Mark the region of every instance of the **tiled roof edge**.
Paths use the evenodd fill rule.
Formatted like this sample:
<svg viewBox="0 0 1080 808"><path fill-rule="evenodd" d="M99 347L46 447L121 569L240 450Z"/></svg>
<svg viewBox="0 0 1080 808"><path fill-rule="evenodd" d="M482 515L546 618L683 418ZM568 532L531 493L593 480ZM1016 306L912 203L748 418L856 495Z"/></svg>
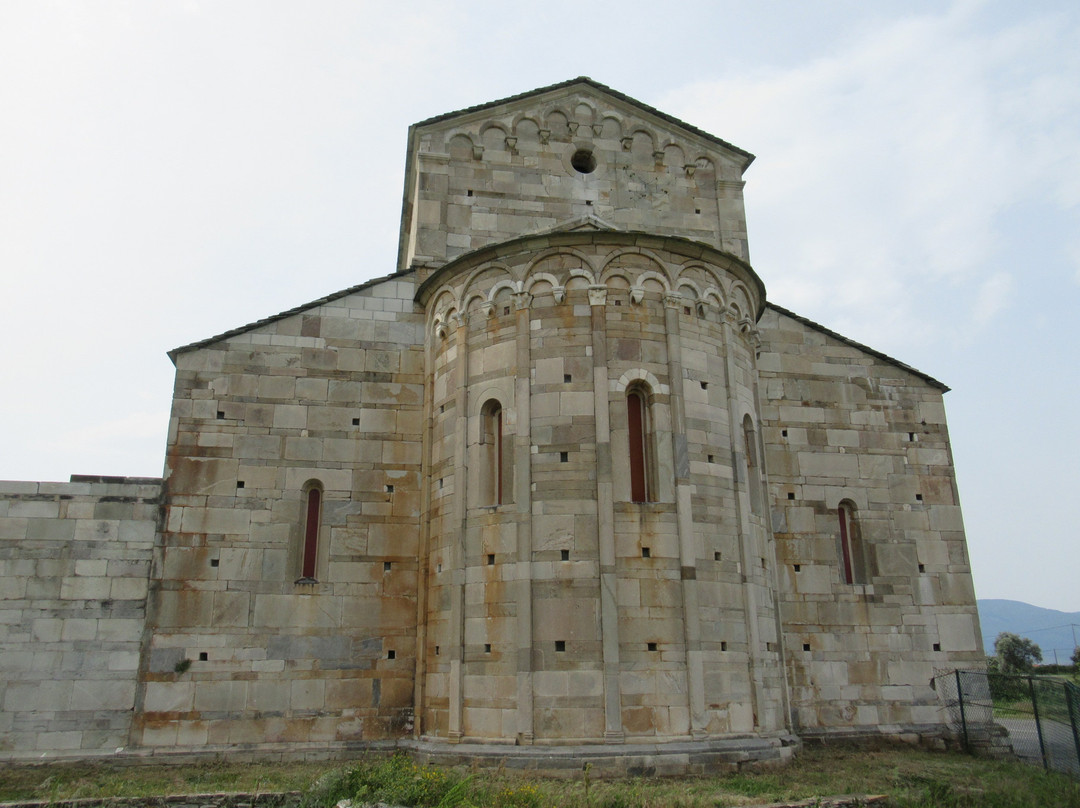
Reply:
<svg viewBox="0 0 1080 808"><path fill-rule="evenodd" d="M500 99L445 113L418 122L413 126L418 128L482 110L566 88L575 84L583 83L632 105L636 106L661 119L733 151L747 158L743 168L747 167L755 160L755 155L697 127L586 76L580 76L575 78Z"/></svg>
<svg viewBox="0 0 1080 808"><path fill-rule="evenodd" d="M166 353L175 365L177 354L200 348L247 331L297 314L314 307L328 303L380 283L399 278L412 274L416 271L412 268L378 277L287 310L207 338L172 349Z"/></svg>
<svg viewBox="0 0 1080 808"><path fill-rule="evenodd" d="M850 346L895 366L925 381L932 386L938 388L944 393L952 390L946 384L925 373L890 356L829 329L822 325L771 302L767 302L765 307L773 309L786 316L823 333Z"/></svg>

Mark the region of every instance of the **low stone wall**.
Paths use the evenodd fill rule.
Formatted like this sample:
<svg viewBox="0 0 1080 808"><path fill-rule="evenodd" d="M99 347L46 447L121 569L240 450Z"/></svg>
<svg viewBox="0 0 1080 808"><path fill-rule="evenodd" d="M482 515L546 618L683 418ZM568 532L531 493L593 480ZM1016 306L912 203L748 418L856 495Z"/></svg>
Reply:
<svg viewBox="0 0 1080 808"><path fill-rule="evenodd" d="M275 793L218 793L121 798L117 797L63 800L55 801L27 801L0 803L0 808L294 808L301 803L302 791Z"/></svg>
<svg viewBox="0 0 1080 808"><path fill-rule="evenodd" d="M152 552L158 523L161 492L161 479L75 476L69 483L31 482L0 482L0 759L20 759L110 751L127 745L133 712Z"/></svg>

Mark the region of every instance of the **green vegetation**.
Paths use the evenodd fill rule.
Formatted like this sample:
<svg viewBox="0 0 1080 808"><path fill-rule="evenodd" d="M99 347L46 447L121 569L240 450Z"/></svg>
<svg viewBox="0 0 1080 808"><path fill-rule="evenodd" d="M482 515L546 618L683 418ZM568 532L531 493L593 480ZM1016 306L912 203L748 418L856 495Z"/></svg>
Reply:
<svg viewBox="0 0 1080 808"><path fill-rule="evenodd" d="M303 808L332 808L341 798L398 805L473 808L717 808L809 799L842 794L888 794L893 808L965 808L970 805L991 808L1080 808L1080 782L1024 764L905 749L872 750L862 747L831 746L805 749L792 765L756 772L751 771L697 778L643 778L600 780L586 771L571 781L418 766L403 756L364 759L339 769L329 764L214 764L195 766L44 765L0 768L0 800L37 799L56 801L77 797L141 796L222 791L304 791Z"/></svg>

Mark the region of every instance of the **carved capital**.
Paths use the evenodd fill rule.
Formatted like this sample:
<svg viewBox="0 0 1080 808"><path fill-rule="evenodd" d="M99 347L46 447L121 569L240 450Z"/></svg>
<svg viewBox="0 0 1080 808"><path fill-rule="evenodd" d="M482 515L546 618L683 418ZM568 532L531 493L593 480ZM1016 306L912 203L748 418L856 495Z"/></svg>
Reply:
<svg viewBox="0 0 1080 808"><path fill-rule="evenodd" d="M630 151L632 147L633 142L633 138L629 136L621 138L621 143L623 151Z"/></svg>
<svg viewBox="0 0 1080 808"><path fill-rule="evenodd" d="M565 286L552 286L552 292L553 296L556 303L561 303L565 300L566 290Z"/></svg>
<svg viewBox="0 0 1080 808"><path fill-rule="evenodd" d="M601 306L606 304L607 288L605 285L590 285L588 288L589 306Z"/></svg>
<svg viewBox="0 0 1080 808"><path fill-rule="evenodd" d="M595 137L601 137L603 130L603 123L595 123L590 126Z"/></svg>
<svg viewBox="0 0 1080 808"><path fill-rule="evenodd" d="M688 178L692 178L694 176L696 169L696 164L691 163L684 165L684 169L685 173Z"/></svg>
<svg viewBox="0 0 1080 808"><path fill-rule="evenodd" d="M472 148L473 158L478 161L483 158L484 147L480 144L474 144Z"/></svg>
<svg viewBox="0 0 1080 808"><path fill-rule="evenodd" d="M653 152L653 156L655 161L655 164L659 166L664 164L664 158L665 154L663 150L658 150Z"/></svg>
<svg viewBox="0 0 1080 808"><path fill-rule="evenodd" d="M679 294L674 292L669 292L664 295L664 304L666 308L680 308L686 305L687 301Z"/></svg>
<svg viewBox="0 0 1080 808"><path fill-rule="evenodd" d="M505 143L509 151L515 154L517 150L516 148L518 140L517 136L507 136L505 139Z"/></svg>
<svg viewBox="0 0 1080 808"><path fill-rule="evenodd" d="M636 286L630 289L630 299L632 303L636 305L641 303L644 297L644 287Z"/></svg>
<svg viewBox="0 0 1080 808"><path fill-rule="evenodd" d="M495 310L495 306L493 302L489 301L485 301L485 302L481 304L481 310L486 318L490 318L494 316Z"/></svg>
<svg viewBox="0 0 1080 808"><path fill-rule="evenodd" d="M579 127L579 122L575 121L568 121L567 125L570 135L572 136L576 135Z"/></svg>
<svg viewBox="0 0 1080 808"><path fill-rule="evenodd" d="M513 298L515 310L520 310L527 309L531 302L531 295L527 292L518 292L513 294Z"/></svg>
<svg viewBox="0 0 1080 808"><path fill-rule="evenodd" d="M550 129L538 129L539 142L542 144L548 144L550 139L551 131Z"/></svg>

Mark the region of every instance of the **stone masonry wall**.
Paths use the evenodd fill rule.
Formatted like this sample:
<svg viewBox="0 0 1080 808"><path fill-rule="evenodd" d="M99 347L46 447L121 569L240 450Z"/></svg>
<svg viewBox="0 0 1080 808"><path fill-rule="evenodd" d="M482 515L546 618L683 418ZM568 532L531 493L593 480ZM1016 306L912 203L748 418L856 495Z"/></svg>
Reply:
<svg viewBox="0 0 1080 808"><path fill-rule="evenodd" d="M226 337L176 352L177 372L167 460L165 525L154 577L160 584L150 603L135 740L147 748L222 748L240 745L330 746L410 733L412 719L423 388L422 316L412 313L412 277L383 280ZM315 575L302 572L309 488L321 489Z"/></svg>
<svg viewBox="0 0 1080 808"><path fill-rule="evenodd" d="M895 732L941 723L938 700L930 685L934 669L977 665L983 657L976 606L942 398L944 386L794 316L770 307L759 322L763 343L759 361L763 422L776 544L785 650L795 730L802 733L880 728ZM854 513L853 538L856 581L844 582L838 508L846 500Z"/></svg>
<svg viewBox="0 0 1080 808"><path fill-rule="evenodd" d="M127 746L133 708L151 558L160 507L161 480L155 479L75 476L70 483L0 482L0 759L39 758L43 754L88 755Z"/></svg>

